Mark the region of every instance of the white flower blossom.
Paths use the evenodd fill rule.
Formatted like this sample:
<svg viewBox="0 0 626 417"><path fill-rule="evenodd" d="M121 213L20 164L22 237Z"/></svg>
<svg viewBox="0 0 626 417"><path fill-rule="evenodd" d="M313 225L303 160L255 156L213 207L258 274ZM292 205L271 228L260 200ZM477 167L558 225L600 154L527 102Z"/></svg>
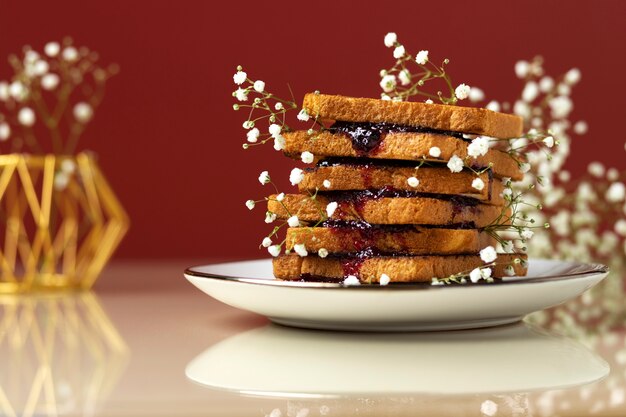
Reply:
<svg viewBox="0 0 626 417"><path fill-rule="evenodd" d="M472 283L476 283L482 278L482 274L481 273L480 268L475 268L469 273L469 277Z"/></svg>
<svg viewBox="0 0 626 417"><path fill-rule="evenodd" d="M521 97L526 102L532 102L539 94L539 88L538 84L534 81L528 81L523 89Z"/></svg>
<svg viewBox="0 0 626 417"><path fill-rule="evenodd" d="M427 99L423 102L426 104L432 104L434 103L433 100L429 99Z"/></svg>
<svg viewBox="0 0 626 417"><path fill-rule="evenodd" d="M588 126L586 122L584 121L579 121L574 124L573 129L574 132L579 135L582 135L588 132Z"/></svg>
<svg viewBox="0 0 626 417"><path fill-rule="evenodd" d="M429 150L429 155L433 157L437 158L441 156L441 151L439 147L431 147Z"/></svg>
<svg viewBox="0 0 626 417"><path fill-rule="evenodd" d="M13 99L14 99L19 102L23 101L28 95L28 90L27 88L22 82L18 81L13 81L9 86L9 93Z"/></svg>
<svg viewBox="0 0 626 417"><path fill-rule="evenodd" d="M497 254L493 246L488 246L486 247L480 251L480 256L481 260L486 263L490 263L496 260L497 256Z"/></svg>
<svg viewBox="0 0 626 417"><path fill-rule="evenodd" d="M259 129L258 128L254 128L250 130L249 130L246 135L247 137L247 141L252 143L256 143L258 140L260 133Z"/></svg>
<svg viewBox="0 0 626 417"><path fill-rule="evenodd" d="M291 171L289 179L292 185L296 185L300 183L303 179L304 178L304 174L302 170L298 168L295 168Z"/></svg>
<svg viewBox="0 0 626 417"><path fill-rule="evenodd" d="M467 150L469 156L476 158L479 156L485 156L489 149L489 142L488 138L484 137L478 137L473 139L471 143L468 145Z"/></svg>
<svg viewBox="0 0 626 417"><path fill-rule="evenodd" d="M36 117L34 112L31 108L27 107L23 107L18 113L18 122L22 125L28 127L30 127L34 125Z"/></svg>
<svg viewBox="0 0 626 417"><path fill-rule="evenodd" d="M543 143L549 148L552 148L554 145L554 139L552 136L548 136L543 139Z"/></svg>
<svg viewBox="0 0 626 417"><path fill-rule="evenodd" d="M605 197L607 201L612 202L617 202L624 201L626 194L626 188L624 184L619 182L615 182L610 185L606 193Z"/></svg>
<svg viewBox="0 0 626 417"><path fill-rule="evenodd" d="M390 280L390 277L386 274L382 273L379 279L379 283L381 286L385 286L389 284Z"/></svg>
<svg viewBox="0 0 626 417"><path fill-rule="evenodd" d="M274 149L277 151L283 150L285 148L286 142L285 138L281 135L278 135L278 136L274 138Z"/></svg>
<svg viewBox="0 0 626 417"><path fill-rule="evenodd" d="M91 105L85 102L79 102L74 106L73 110L73 114L76 120L82 123L87 123L92 119L93 115L93 109Z"/></svg>
<svg viewBox="0 0 626 417"><path fill-rule="evenodd" d="M279 245L273 245L268 247L268 251L273 257L277 257L280 254L281 250L281 246Z"/></svg>
<svg viewBox="0 0 626 417"><path fill-rule="evenodd" d="M595 177L600 178L605 175L605 168L603 164L599 162L595 161L596 162L591 162L588 166L588 171L591 175Z"/></svg>
<svg viewBox="0 0 626 417"><path fill-rule="evenodd" d="M323 184L324 188L330 188L331 186L331 182L327 179L323 181Z"/></svg>
<svg viewBox="0 0 626 417"><path fill-rule="evenodd" d="M263 186L271 181L268 171L262 171L258 178L259 181Z"/></svg>
<svg viewBox="0 0 626 417"><path fill-rule="evenodd" d="M453 155L448 162L447 165L451 172L455 173L463 171L462 170L464 165L463 160L456 155Z"/></svg>
<svg viewBox="0 0 626 417"><path fill-rule="evenodd" d="M48 73L43 76L41 80L41 85L43 89L50 91L55 89L58 85L60 81L60 79L58 75L53 73Z"/></svg>
<svg viewBox="0 0 626 417"><path fill-rule="evenodd" d="M567 84L572 85L576 84L580 81L581 77L581 71L577 68L572 68L565 74L564 79L564 80Z"/></svg>
<svg viewBox="0 0 626 417"><path fill-rule="evenodd" d="M271 238L267 237L265 237L262 242L261 245L266 248L267 248L272 245L273 242L272 242Z"/></svg>
<svg viewBox="0 0 626 417"><path fill-rule="evenodd" d="M254 209L255 205L256 204L254 200L247 200L245 203L246 207L250 210Z"/></svg>
<svg viewBox="0 0 626 417"><path fill-rule="evenodd" d="M296 253L301 257L304 257L308 255L308 252L304 244L295 244L293 248Z"/></svg>
<svg viewBox="0 0 626 417"><path fill-rule="evenodd" d="M469 95L471 88L467 85L463 83L459 85L458 85L455 90L455 95L458 100L462 100L466 99Z"/></svg>
<svg viewBox="0 0 626 417"><path fill-rule="evenodd" d="M472 183L472 187L480 191L484 189L485 185L483 180L479 178L475 178Z"/></svg>
<svg viewBox="0 0 626 417"><path fill-rule="evenodd" d="M539 82L539 90L544 93L548 93L550 91L554 88L554 79L548 76L543 76Z"/></svg>
<svg viewBox="0 0 626 417"><path fill-rule="evenodd" d="M57 42L48 42L44 47L44 52L47 56L51 57L55 57L59 54L60 50L60 44Z"/></svg>
<svg viewBox="0 0 626 417"><path fill-rule="evenodd" d="M289 217L287 221L288 225L291 227L299 227L300 225L299 219L297 215L292 215L294 216Z"/></svg>
<svg viewBox="0 0 626 417"><path fill-rule="evenodd" d="M523 173L527 173L530 171L531 167L532 166L528 163L520 163L519 166L521 172Z"/></svg>
<svg viewBox="0 0 626 417"><path fill-rule="evenodd" d="M487 416L490 417L495 416L498 410L498 405L494 402L491 400L485 400L481 405L480 409L482 414Z"/></svg>
<svg viewBox="0 0 626 417"><path fill-rule="evenodd" d="M385 75L381 80L380 85L384 92L389 93L387 92L392 92L397 84L396 78L395 75L389 74L390 75Z"/></svg>
<svg viewBox="0 0 626 417"><path fill-rule="evenodd" d="M69 46L64 49L62 53L62 57L65 61L69 62L73 62L77 60L78 58L78 51L75 47L71 46Z"/></svg>
<svg viewBox="0 0 626 417"><path fill-rule="evenodd" d="M313 162L314 160L314 156L311 152L307 151L305 151L301 153L301 159L303 163L309 164Z"/></svg>
<svg viewBox="0 0 626 417"><path fill-rule="evenodd" d="M350 275L344 279L343 284L347 286L356 286L360 285L360 281L359 280L356 276L352 275Z"/></svg>
<svg viewBox="0 0 626 417"><path fill-rule="evenodd" d="M0 81L0 101L7 101L10 97L10 93L9 84L5 81Z"/></svg>
<svg viewBox="0 0 626 417"><path fill-rule="evenodd" d="M514 113L519 116L526 119L530 118L531 114L531 110L529 104L521 100L517 100L514 105L513 110Z"/></svg>
<svg viewBox="0 0 626 417"><path fill-rule="evenodd" d="M276 138L277 136L281 134L282 128L280 125L274 123L269 126L268 130L272 137Z"/></svg>
<svg viewBox="0 0 626 417"><path fill-rule="evenodd" d="M308 121L310 118L310 116L305 109L301 109L297 116L297 119L304 122Z"/></svg>
<svg viewBox="0 0 626 417"><path fill-rule="evenodd" d="M267 213L266 211L265 223L273 223L276 219L277 215L274 213L268 211Z"/></svg>
<svg viewBox="0 0 626 417"><path fill-rule="evenodd" d="M11 130L9 125L5 122L0 122L0 141L5 141L9 138L11 134Z"/></svg>
<svg viewBox="0 0 626 417"><path fill-rule="evenodd" d="M533 237L534 233L533 231L527 228L523 230L520 233L521 238L527 240L531 239Z"/></svg>
<svg viewBox="0 0 626 417"><path fill-rule="evenodd" d="M235 96L238 101L247 101L248 99L248 92L246 89L238 88L235 92Z"/></svg>
<svg viewBox="0 0 626 417"><path fill-rule="evenodd" d="M397 37L396 33L390 32L391 33L387 33L384 38L384 42L385 46L389 48L393 46L397 41Z"/></svg>
<svg viewBox="0 0 626 417"><path fill-rule="evenodd" d="M492 111L499 112L500 110L500 105L497 101L493 100L488 103L485 108Z"/></svg>
<svg viewBox="0 0 626 417"><path fill-rule="evenodd" d="M320 248L318 251L318 256L321 258L325 258L327 257L329 253L327 249L323 248Z"/></svg>
<svg viewBox="0 0 626 417"><path fill-rule="evenodd" d="M419 184L419 180L415 177L409 177L407 180L407 182L409 186L414 188L418 186Z"/></svg>
<svg viewBox="0 0 626 417"><path fill-rule="evenodd" d="M551 112L552 117L558 119L567 117L573 109L573 103L571 99L566 96L561 95L556 97L555 97L548 102Z"/></svg>
<svg viewBox="0 0 626 417"><path fill-rule="evenodd" d="M485 96L483 90L477 87L471 87L470 89L469 96L469 100L472 102L478 102L484 100Z"/></svg>
<svg viewBox="0 0 626 417"><path fill-rule="evenodd" d="M421 65L425 65L428 61L428 57L429 51L427 50L420 50L416 55L415 60L417 64Z"/></svg>
<svg viewBox="0 0 626 417"><path fill-rule="evenodd" d="M521 79L525 78L528 74L530 70L530 66L529 62L523 60L519 60L515 65L515 73L517 77Z"/></svg>
<svg viewBox="0 0 626 417"><path fill-rule="evenodd" d="M326 211L328 218L332 217L338 207L338 203L336 202L331 202L327 205L326 209Z"/></svg>
<svg viewBox="0 0 626 417"><path fill-rule="evenodd" d="M619 219L615 224L614 226L614 230L620 235L626 237L626 220L624 219Z"/></svg>
<svg viewBox="0 0 626 417"><path fill-rule="evenodd" d="M234 74L233 79L234 83L238 85L239 85L243 84L246 80L247 79L247 75L246 73L242 71L238 71L238 72Z"/></svg>
<svg viewBox="0 0 626 417"><path fill-rule="evenodd" d="M280 102L276 102L274 106L274 107L276 111L280 111L284 109L284 105Z"/></svg>
<svg viewBox="0 0 626 417"><path fill-rule="evenodd" d="M254 82L253 87L255 91L261 93L265 91L265 82L262 81L262 80L258 80Z"/></svg>
<svg viewBox="0 0 626 417"><path fill-rule="evenodd" d="M285 197L285 193L280 193L276 196L276 200L280 202L283 201Z"/></svg>
<svg viewBox="0 0 626 417"><path fill-rule="evenodd" d="M70 178L69 175L63 172L57 172L54 176L54 188L59 191L63 190L68 186Z"/></svg>
<svg viewBox="0 0 626 417"><path fill-rule="evenodd" d="M410 74L408 70L404 69L405 70L400 71L398 75L398 77L402 85L408 85L410 82Z"/></svg>

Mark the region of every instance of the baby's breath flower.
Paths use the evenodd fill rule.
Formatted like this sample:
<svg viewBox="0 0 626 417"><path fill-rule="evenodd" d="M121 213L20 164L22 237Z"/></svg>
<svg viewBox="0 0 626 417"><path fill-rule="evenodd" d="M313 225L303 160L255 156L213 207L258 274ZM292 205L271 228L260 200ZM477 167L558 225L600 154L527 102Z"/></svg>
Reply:
<svg viewBox="0 0 626 417"><path fill-rule="evenodd" d="M472 283L476 283L482 278L482 274L481 273L480 268L475 268L469 273L469 277Z"/></svg>
<svg viewBox="0 0 626 417"><path fill-rule="evenodd" d="M275 110L280 111L284 109L284 105L280 102L276 102L274 106Z"/></svg>
<svg viewBox="0 0 626 417"><path fill-rule="evenodd" d="M276 219L277 215L274 213L268 211L267 213L266 211L265 223L273 223Z"/></svg>
<svg viewBox="0 0 626 417"><path fill-rule="evenodd" d="M301 109L297 116L297 119L304 122L308 121L311 118L305 109Z"/></svg>
<svg viewBox="0 0 626 417"><path fill-rule="evenodd" d="M294 216L289 217L287 221L288 225L291 227L299 227L300 225L300 223L297 215L292 215Z"/></svg>
<svg viewBox="0 0 626 417"><path fill-rule="evenodd" d="M459 85L458 85L455 90L455 95L458 100L462 100L466 99L469 95L470 91L470 87L463 83Z"/></svg>
<svg viewBox="0 0 626 417"><path fill-rule="evenodd" d="M262 242L261 245L266 248L267 248L272 245L273 242L272 242L271 238L267 237L265 237Z"/></svg>
<svg viewBox="0 0 626 417"><path fill-rule="evenodd" d="M43 76L41 80L41 84L43 89L50 91L55 89L58 85L60 81L60 79L58 75L53 73L48 73Z"/></svg>
<svg viewBox="0 0 626 417"><path fill-rule="evenodd" d="M11 134L11 130L9 125L5 122L0 122L0 141L5 141L9 138Z"/></svg>
<svg viewBox="0 0 626 417"><path fill-rule="evenodd" d="M314 160L314 156L311 152L307 151L303 151L305 152L302 152L301 157L302 162L309 164L313 162Z"/></svg>
<svg viewBox="0 0 626 417"><path fill-rule="evenodd" d="M471 87L470 89L469 98L471 102L478 102L484 100L485 96L483 90L477 87Z"/></svg>
<svg viewBox="0 0 626 417"><path fill-rule="evenodd" d="M248 92L246 89L238 88L234 93L235 96L238 101L247 101L248 99Z"/></svg>
<svg viewBox="0 0 626 417"><path fill-rule="evenodd" d="M295 244L293 248L296 253L301 257L304 257L308 255L308 252L304 244Z"/></svg>
<svg viewBox="0 0 626 417"><path fill-rule="evenodd" d="M395 75L391 74L387 75L385 75L381 80L380 85L384 92L388 93L389 92L393 91L397 83ZM383 99L385 99L384 96Z"/></svg>
<svg viewBox="0 0 626 417"><path fill-rule="evenodd" d="M58 42L48 42L44 47L44 52L47 56L51 57L55 57L59 54L60 50L60 46Z"/></svg>
<svg viewBox="0 0 626 417"><path fill-rule="evenodd" d="M427 50L420 50L416 55L415 60L417 64L421 65L425 65L428 61L428 57L429 51Z"/></svg>
<svg viewBox="0 0 626 417"><path fill-rule="evenodd" d="M463 168L464 164L462 159L456 155L453 155L448 162L447 165L451 172L456 173L461 172Z"/></svg>
<svg viewBox="0 0 626 417"><path fill-rule="evenodd" d="M526 102L532 102L539 94L539 88L538 84L534 81L528 81L523 89L521 97Z"/></svg>
<svg viewBox="0 0 626 417"><path fill-rule="evenodd" d="M389 48L393 46L397 41L397 37L396 33L390 32L385 35L384 42L385 46Z"/></svg>
<svg viewBox="0 0 626 417"><path fill-rule="evenodd" d="M327 205L326 210L326 212L329 218L332 217L336 210L338 206L338 203L336 202L331 202Z"/></svg>
<svg viewBox="0 0 626 417"><path fill-rule="evenodd" d="M261 81L262 80L258 80L254 82L253 87L256 92L262 93L265 89L265 82Z"/></svg>
<svg viewBox="0 0 626 417"><path fill-rule="evenodd" d="M379 283L381 286L385 286L389 284L390 280L390 277L386 274L382 273L379 279Z"/></svg>
<svg viewBox="0 0 626 417"><path fill-rule="evenodd" d="M579 82L581 78L581 71L577 68L572 68L565 74L564 79L565 82L570 85L573 85Z"/></svg>
<svg viewBox="0 0 626 417"><path fill-rule="evenodd" d="M246 80L247 79L247 75L246 73L242 71L238 71L238 72L234 74L233 79L234 83L238 85L239 85L243 84Z"/></svg>
<svg viewBox="0 0 626 417"><path fill-rule="evenodd" d="M75 47L71 46L69 46L64 49L62 53L62 57L65 61L70 62L76 61L78 58L78 51Z"/></svg>
<svg viewBox="0 0 626 417"><path fill-rule="evenodd" d="M418 186L419 184L419 180L415 177L409 177L407 180L408 185L414 188Z"/></svg>
<svg viewBox="0 0 626 417"><path fill-rule="evenodd" d="M488 110L494 111L496 112L500 111L500 105L497 101L493 100L488 103L485 108Z"/></svg>
<svg viewBox="0 0 626 417"><path fill-rule="evenodd" d="M495 261L497 257L497 254L493 246L488 246L486 247L480 251L480 256L481 260L486 263L490 263Z"/></svg>
<svg viewBox="0 0 626 417"><path fill-rule="evenodd" d="M579 121L574 124L573 129L576 134L582 135L586 133L588 129L588 126L586 122L584 121Z"/></svg>
<svg viewBox="0 0 626 417"><path fill-rule="evenodd" d="M258 128L254 128L247 132L247 141L253 143L257 142L258 138L259 138L260 132Z"/></svg>
<svg viewBox="0 0 626 417"><path fill-rule="evenodd" d="M535 233L531 230L527 228L520 231L520 235L523 239L528 240L532 238L534 234Z"/></svg>
<svg viewBox="0 0 626 417"><path fill-rule="evenodd" d="M475 158L486 155L489 149L489 140L485 137L478 137L473 139L471 143L467 147L468 156L469 155Z"/></svg>
<svg viewBox="0 0 626 417"><path fill-rule="evenodd" d="M285 138L281 135L279 135L274 138L274 149L277 151L283 150L285 148L286 142Z"/></svg>
<svg viewBox="0 0 626 417"><path fill-rule="evenodd" d="M429 155L436 158L440 157L441 153L441 151L439 147L431 147L429 150Z"/></svg>
<svg viewBox="0 0 626 417"><path fill-rule="evenodd" d="M410 82L410 74L408 70L404 69L405 70L400 71L398 75L398 77L402 85L408 85Z"/></svg>
<svg viewBox="0 0 626 417"><path fill-rule="evenodd" d="M276 138L277 136L281 134L282 127L279 125L274 123L269 126L268 130L272 137Z"/></svg>
<svg viewBox="0 0 626 417"><path fill-rule="evenodd" d="M35 121L35 115L34 111L30 108L28 107L23 107L18 113L18 122L22 125L28 127L30 127L34 125Z"/></svg>
<svg viewBox="0 0 626 417"><path fill-rule="evenodd" d="M610 202L618 202L623 201L626 195L626 188L624 184L619 182L615 182L609 186L608 190L607 190L605 198Z"/></svg>
<svg viewBox="0 0 626 417"><path fill-rule="evenodd" d="M83 102L79 102L74 106L73 110L73 114L76 120L82 123L86 123L92 119L93 115L93 109L89 103Z"/></svg>
<svg viewBox="0 0 626 417"><path fill-rule="evenodd" d="M405 54L405 47L401 45L399 45L394 49L393 54L394 58L398 59L402 58Z"/></svg>
<svg viewBox="0 0 626 417"><path fill-rule="evenodd" d="M530 70L530 66L529 62L523 60L519 60L515 65L515 72L518 78L522 79L526 77L528 74Z"/></svg>
<svg viewBox="0 0 626 417"><path fill-rule="evenodd" d="M277 257L280 254L281 250L281 246L279 245L273 245L268 247L268 251L273 257Z"/></svg>
<svg viewBox="0 0 626 417"><path fill-rule="evenodd" d="M9 84L5 81L0 81L0 101L6 101L9 99L10 95L10 91Z"/></svg>
<svg viewBox="0 0 626 417"><path fill-rule="evenodd" d="M324 258L328 256L329 253L327 249L323 248L320 248L318 251L318 255L320 258Z"/></svg>
<svg viewBox="0 0 626 417"><path fill-rule="evenodd" d="M254 200L247 200L245 203L246 207L250 210L254 209L255 205L256 204Z"/></svg>
<svg viewBox="0 0 626 417"><path fill-rule="evenodd" d="M532 166L528 163L522 163L520 164L519 165L520 170L522 173L526 173L530 171L531 167Z"/></svg>
<svg viewBox="0 0 626 417"><path fill-rule="evenodd" d="M472 187L480 191L484 189L485 185L483 180L479 178L475 178L472 183Z"/></svg>
<svg viewBox="0 0 626 417"><path fill-rule="evenodd" d="M330 188L331 186L331 182L327 179L323 181L323 186L326 188Z"/></svg>
<svg viewBox="0 0 626 417"><path fill-rule="evenodd" d="M506 275L510 277L515 276L515 271L513 267L514 266L509 265L505 267L504 271Z"/></svg>
<svg viewBox="0 0 626 417"><path fill-rule="evenodd" d="M264 185L270 182L271 180L268 171L261 171L263 172L259 175L258 179L261 184Z"/></svg>
<svg viewBox="0 0 626 417"><path fill-rule="evenodd" d="M285 193L281 193L276 196L276 200L280 202L284 200L285 196Z"/></svg>
<svg viewBox="0 0 626 417"><path fill-rule="evenodd" d="M614 226L614 230L620 235L626 237L626 220L624 219L619 219L615 224Z"/></svg>
<svg viewBox="0 0 626 417"><path fill-rule="evenodd" d="M359 280L356 276L352 275L350 275L344 279L343 284L347 286L356 286L360 285L360 281Z"/></svg>
<svg viewBox="0 0 626 417"><path fill-rule="evenodd" d="M554 137L550 136L548 136L543 139L543 143L549 148L552 148L554 145Z"/></svg>
<svg viewBox="0 0 626 417"><path fill-rule="evenodd" d="M429 99L427 99L426 101L425 99L425 104L432 104L434 103L433 100Z"/></svg>
<svg viewBox="0 0 626 417"><path fill-rule="evenodd" d="M302 170L298 168L295 168L291 171L289 179L292 185L296 185L300 183L303 179L304 178L304 174Z"/></svg>
<svg viewBox="0 0 626 417"><path fill-rule="evenodd" d="M551 110L552 117L556 119L566 118L570 113L573 109L573 105L572 101L568 96L561 95L549 100L548 104Z"/></svg>

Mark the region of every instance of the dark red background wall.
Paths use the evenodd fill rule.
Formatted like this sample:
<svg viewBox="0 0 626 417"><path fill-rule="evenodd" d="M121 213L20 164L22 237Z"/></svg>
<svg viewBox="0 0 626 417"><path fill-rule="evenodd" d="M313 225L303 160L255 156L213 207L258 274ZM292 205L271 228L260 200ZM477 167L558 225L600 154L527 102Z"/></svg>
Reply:
<svg viewBox="0 0 626 417"><path fill-rule="evenodd" d="M100 1L68 0L50 1L0 0L0 58L28 44L40 50L46 42L71 35L77 43L100 52L103 62L119 62L122 74L111 80L105 100L83 139L82 148L97 151L106 174L132 217L132 230L118 251L120 257L172 257L239 258L265 256L256 246L268 228L263 222L263 210L247 211L242 202L266 193L256 179L260 171L268 169L284 190L288 188L288 174L294 163L269 148L243 152L242 115L232 111L232 75L238 64L244 65L251 77L266 81L268 89L287 96L286 82L290 83L297 98L312 90L361 96L378 96L378 71L392 62L391 51L383 46L383 34L394 30L409 50L429 49L432 57L450 57L453 79L482 87L491 98L511 100L519 95L522 85L513 75L514 62L540 54L545 57L547 70L555 76L574 66L581 68L584 79L574 92L575 108L573 120L584 119L591 125L587 136L576 138L568 165L575 173L583 171L588 161L599 160L622 169L626 168L622 125L626 119L624 69L626 65L626 1L445 1L343 2L243 1L217 2L205 0L114 0ZM9 76L9 68L3 57L0 63L0 80Z"/></svg>

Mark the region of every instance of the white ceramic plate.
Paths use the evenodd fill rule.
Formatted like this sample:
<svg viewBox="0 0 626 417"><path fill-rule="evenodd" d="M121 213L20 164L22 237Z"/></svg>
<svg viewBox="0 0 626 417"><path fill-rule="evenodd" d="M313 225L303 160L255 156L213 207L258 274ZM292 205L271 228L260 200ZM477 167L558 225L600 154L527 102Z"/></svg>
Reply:
<svg viewBox="0 0 626 417"><path fill-rule="evenodd" d="M418 394L452 395L510 393L571 387L593 382L606 376L610 369L605 361L576 341L546 332L524 322L510 326L455 332L377 334L349 332L345 333L299 330L272 325L268 325L235 335L210 347L190 362L186 369L186 377L205 386L259 396L308 398L315 397L368 397L374 395L392 396Z"/></svg>
<svg viewBox="0 0 626 417"><path fill-rule="evenodd" d="M510 278L491 284L474 284L439 286L419 284L405 284L346 286L342 284L281 281L273 279L271 259L225 263L188 268L184 276L203 292L226 304L262 315L279 324L299 327L338 330L391 331L468 329L493 326L519 321L527 314L559 304L579 295L602 280L610 272L605 265L543 260L530 260L528 276Z"/></svg>

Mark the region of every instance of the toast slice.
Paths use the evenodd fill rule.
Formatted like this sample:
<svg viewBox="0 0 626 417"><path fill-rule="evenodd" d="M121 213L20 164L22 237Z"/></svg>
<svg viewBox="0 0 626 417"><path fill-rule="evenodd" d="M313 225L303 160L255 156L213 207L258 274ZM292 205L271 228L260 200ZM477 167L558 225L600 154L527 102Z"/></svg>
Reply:
<svg viewBox="0 0 626 417"><path fill-rule="evenodd" d="M438 104L429 104L418 102L400 102L369 98L358 98L312 93L304 96L303 108L312 116L324 120L334 120L355 122L392 123L403 125L427 127L438 130L460 132L487 136L505 139L520 137L523 130L523 119L518 116L491 111L486 109Z"/></svg>
<svg viewBox="0 0 626 417"><path fill-rule="evenodd" d="M420 256L375 256L367 258L339 258L331 257L323 258L312 256L301 257L295 254L287 254L273 259L273 268L275 277L282 280L323 279L340 281L350 275L356 276L361 283L378 283L382 274L388 275L391 282L430 282L432 278L443 278L463 272L469 273L474 268L482 267L484 263L478 255ZM495 264L492 268L492 277L506 277L505 267L511 265L516 276L525 276L527 271L526 255L520 254L499 254ZM515 263L515 259L522 259L520 263Z"/></svg>
<svg viewBox="0 0 626 417"><path fill-rule="evenodd" d="M399 253L415 255L426 255L477 254L483 248L496 245L495 238L484 232L474 229L426 228L412 225L392 226L384 226L370 225L366 223L347 222L333 225L329 227L297 227L288 229L286 237L286 248L291 250L295 244L303 244L308 251L317 253L322 247L332 254L344 254L370 250L376 253Z"/></svg>
<svg viewBox="0 0 626 417"><path fill-rule="evenodd" d="M282 201L276 201L276 195L270 196L268 202L268 211L274 213L280 218L287 218L293 215L297 215L300 221L313 222L320 222L326 220L326 208L329 203L334 201L339 204L330 219L336 220L355 221L364 221L371 224L408 224L446 226L461 224L467 224L474 228L484 228L503 216L504 208L499 206L483 204L477 200L460 197L440 198L416 196L412 197L391 197L377 196L370 192L364 192L317 195L314 200L309 195L293 194L287 194Z"/></svg>
<svg viewBox="0 0 626 417"><path fill-rule="evenodd" d="M476 189L472 185L477 176L470 171L464 171L457 173L453 173L446 167L402 167L379 165L382 161L375 161L363 164L353 164L359 160L354 159L350 161L340 160L336 166L331 160L322 162L334 165L328 166L320 166L305 171L304 177L299 186L300 192L308 192L312 194L318 190L331 191L364 190L381 189L385 187L390 187L396 190L404 190L432 194L460 195L475 198L487 203L503 206L505 202L503 196L504 187L501 180L494 180L492 175L486 172L477 177L485 184L481 190ZM407 182L410 177L416 178L419 182L417 186L413 187ZM325 179L331 183L329 187L324 186Z"/></svg>
<svg viewBox="0 0 626 417"><path fill-rule="evenodd" d="M323 131L310 136L307 131L295 131L283 134L285 141L284 153L288 156L299 159L302 152L308 151L317 156L344 157L364 157L376 159L386 159L416 161L447 162L454 155L464 160L468 157L467 149L468 143L458 138L441 134L408 132L390 133L386 134L381 138L380 145L371 151L364 153L354 148L351 138L346 134ZM487 168L491 162L494 176L501 178L507 177L515 181L523 180L523 173L520 169L519 164L512 156L505 152L494 149L490 149L485 155L474 158L467 159L475 169ZM440 149L440 156L436 158L431 156L429 152L434 146Z"/></svg>

